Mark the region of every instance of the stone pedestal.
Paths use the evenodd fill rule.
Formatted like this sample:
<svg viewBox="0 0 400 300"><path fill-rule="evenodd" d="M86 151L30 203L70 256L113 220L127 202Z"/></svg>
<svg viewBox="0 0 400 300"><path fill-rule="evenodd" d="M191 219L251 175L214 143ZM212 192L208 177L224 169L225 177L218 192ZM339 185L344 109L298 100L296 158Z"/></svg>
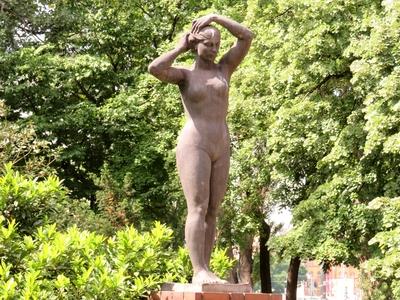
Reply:
<svg viewBox="0 0 400 300"><path fill-rule="evenodd" d="M248 284L190 284L170 283L166 283L162 285L160 292L152 294L150 298L152 300L283 300L282 295L278 294L274 294L252 293L251 286Z"/></svg>

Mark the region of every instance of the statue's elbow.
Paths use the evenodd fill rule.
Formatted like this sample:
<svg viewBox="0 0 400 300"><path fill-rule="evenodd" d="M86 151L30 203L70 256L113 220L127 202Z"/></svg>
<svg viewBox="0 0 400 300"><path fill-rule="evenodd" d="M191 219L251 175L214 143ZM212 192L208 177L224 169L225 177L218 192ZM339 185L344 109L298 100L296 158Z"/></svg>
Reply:
<svg viewBox="0 0 400 300"><path fill-rule="evenodd" d="M242 33L239 38L240 40L245 41L249 43L253 42L252 41L254 36L253 32L248 29L247 29L243 32Z"/></svg>
<svg viewBox="0 0 400 300"><path fill-rule="evenodd" d="M157 67L152 63L151 62L148 66L148 71L151 75L155 76L156 73L157 75Z"/></svg>
<svg viewBox="0 0 400 300"><path fill-rule="evenodd" d="M254 33L250 30L249 29L246 33L246 35L245 39L246 39L251 42L252 41L254 37Z"/></svg>

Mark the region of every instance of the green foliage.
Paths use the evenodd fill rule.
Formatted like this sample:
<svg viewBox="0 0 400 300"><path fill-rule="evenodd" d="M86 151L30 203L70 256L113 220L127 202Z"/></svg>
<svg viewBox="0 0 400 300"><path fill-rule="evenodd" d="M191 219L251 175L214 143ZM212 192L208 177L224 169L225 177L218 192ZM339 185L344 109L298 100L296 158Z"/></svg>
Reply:
<svg viewBox="0 0 400 300"><path fill-rule="evenodd" d="M66 193L61 184L58 178L51 176L43 181L37 181L26 177L22 175L17 171L13 170L11 164L6 164L0 178L0 214L8 219L16 219L23 233L29 233L33 231L35 227L48 223L48 220L55 220L60 209L65 203L67 199Z"/></svg>
<svg viewBox="0 0 400 300"><path fill-rule="evenodd" d="M311 194L309 198L301 202L296 208L293 217L296 227L282 240L278 239L271 242L272 247L282 253L286 251L286 255L303 255L320 261L326 270L331 265L339 262L348 263L357 266L359 262L361 253L365 253L365 247L378 225L379 215L370 211L360 200L356 192L359 188L361 180L357 169L347 174L343 174L320 186ZM366 251L372 251L371 247ZM308 236L310 232L314 234Z"/></svg>
<svg viewBox="0 0 400 300"><path fill-rule="evenodd" d="M231 270L233 266L235 261L234 260L229 258L226 254L226 250L221 248L216 247L212 253L212 255L210 263L210 267L215 274L221 278L226 278L228 275L229 270Z"/></svg>
<svg viewBox="0 0 400 300"><path fill-rule="evenodd" d="M10 113L10 109L5 104L4 100L0 100L0 165L3 165L7 163L12 163L14 167L21 170L25 174L29 174L33 176L42 177L52 174L54 174L54 169L50 168L51 161L57 157L57 149L51 149L50 145L51 143L38 137L34 125L30 122L23 124L23 122L10 122L7 118Z"/></svg>
<svg viewBox="0 0 400 300"><path fill-rule="evenodd" d="M107 238L99 234L79 229L75 226L69 228L64 232L57 231L55 225L47 225L43 227L39 227L33 235L20 236L14 220L6 225L1 225L0 236L1 245L0 250L1 263L0 268L0 298L5 299L13 299L19 297L41 299L45 298L56 299L140 299L148 296L151 291L158 289L161 283L171 281L185 282L191 277L191 270L187 252L181 248L177 252L171 247L172 231L156 221L149 232L140 233L131 226L117 232L114 236ZM213 255L212 265L219 274L225 274L231 265L221 249ZM4 218L0 221L4 223Z"/></svg>
<svg viewBox="0 0 400 300"><path fill-rule="evenodd" d="M20 233L31 234L39 226L56 222L59 228L66 228L76 223L80 228L103 233L108 235L111 234L112 228L111 224L100 214L96 214L90 209L88 201L83 200L75 200L70 198L67 191L58 178L54 175L40 180L36 177L22 174L18 171L9 163L2 168L0 178L0 216L17 221Z"/></svg>
<svg viewBox="0 0 400 300"><path fill-rule="evenodd" d="M277 256L273 256L271 263L271 275L272 293L278 293L283 294L285 293L289 260L281 260L277 259ZM253 276L254 283L253 290L257 291L261 290L259 272L255 271L259 268L259 261L258 257L256 257L253 265L254 269ZM305 267L301 264L299 269L298 278L298 282L308 280L306 275L307 271Z"/></svg>
<svg viewBox="0 0 400 300"><path fill-rule="evenodd" d="M164 1L153 2L143 1L113 1L109 3L94 0L79 4L72 1L33 1L27 0L22 3L10 1L3 5L0 16L3 26L0 35L5 36L0 52L0 98L5 100L11 111L10 117L13 121L21 118L20 113L28 114L28 120L33 121L38 135L51 143L51 148L60 149L60 155L53 164L59 176L75 197L90 199L95 207L95 194L99 188L95 183L105 166L109 166L116 181L121 184L128 170L138 180L133 183L136 194L128 200L138 206L144 206L144 212L150 214L164 209L153 210L153 204L160 196L169 200L165 209L168 215L169 203L177 201L174 196L167 198L174 193L175 186L170 184L171 141L175 139L177 131L176 116L180 111L178 91L155 82L147 76L143 76L151 59L166 45L170 43L183 26L189 24L192 16L211 4L207 1L198 2Z"/></svg>
<svg viewBox="0 0 400 300"><path fill-rule="evenodd" d="M382 223L380 231L370 240L370 244L374 244L378 245L380 251L372 258L367 261L363 266L365 271L369 273L371 277L370 290L370 297L374 299L400 299L400 211L400 197L392 198L380 197L371 201L369 207L375 213L383 213Z"/></svg>
<svg viewBox="0 0 400 300"><path fill-rule="evenodd" d="M144 75L136 91L128 91L108 100L100 111L103 121L103 125L111 135L109 139L111 146L107 153L107 157L100 173L95 182L101 189L97 194L98 204L107 210L123 212L123 218L138 227L147 227L146 223L155 219L167 222L175 229L182 220L175 217L183 214L182 209L184 204L183 197L175 170L175 159L173 149L181 119L182 108L176 104L179 100L178 90L171 86L162 85L148 75Z"/></svg>
<svg viewBox="0 0 400 300"><path fill-rule="evenodd" d="M254 213L261 210L264 218L273 205L290 207L293 212L293 230L270 241L268 246L284 257L297 256L306 259L317 259L326 268L333 264L343 263L355 265L378 254L376 240L369 241L380 229L380 221L389 211L380 209L372 211L367 207L374 198L383 196L393 198L399 195L399 157L398 137L400 121L398 112L399 16L400 7L397 1L294 1L247 1L247 12L245 20L256 35L251 51L232 82L231 93L232 97L231 114L233 141L231 196L226 202L228 219L233 221L225 226L239 224L237 234L256 230L257 218ZM394 292L392 286L385 283L388 291ZM245 216L235 217L246 212Z"/></svg>

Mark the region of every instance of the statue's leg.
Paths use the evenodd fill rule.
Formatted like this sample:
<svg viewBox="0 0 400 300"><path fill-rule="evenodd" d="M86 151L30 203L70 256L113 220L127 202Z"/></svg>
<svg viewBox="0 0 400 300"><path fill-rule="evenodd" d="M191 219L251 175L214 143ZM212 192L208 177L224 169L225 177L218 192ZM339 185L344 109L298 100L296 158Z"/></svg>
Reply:
<svg viewBox="0 0 400 300"><path fill-rule="evenodd" d="M187 203L188 211L185 228L185 235L186 245L188 249L194 272L193 282L211 282L207 274L208 270L207 265L204 259L205 231L205 218L209 202L210 184L211 160L207 152L200 148L195 146L178 144L176 155L179 176Z"/></svg>
<svg viewBox="0 0 400 300"><path fill-rule="evenodd" d="M205 261L208 267L209 265L210 259L215 240L216 226L216 220L220 205L223 199L226 192L227 186L228 177L230 161L230 154L228 149L219 159L213 163L211 168L210 185L210 195L209 204L207 209L206 220L205 251Z"/></svg>

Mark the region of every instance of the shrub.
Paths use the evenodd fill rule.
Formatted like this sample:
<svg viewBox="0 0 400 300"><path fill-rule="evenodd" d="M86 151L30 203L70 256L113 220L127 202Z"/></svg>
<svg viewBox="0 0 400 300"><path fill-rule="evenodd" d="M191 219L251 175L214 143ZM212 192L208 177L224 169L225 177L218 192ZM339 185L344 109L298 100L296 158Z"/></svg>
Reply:
<svg viewBox="0 0 400 300"><path fill-rule="evenodd" d="M23 234L31 234L37 227L53 223L57 223L58 228L65 229L75 224L80 228L111 235L113 231L112 224L105 218L101 215L94 213L90 208L89 202L84 199L76 200L69 197L68 192L56 176L50 176L46 178L39 179L26 174L22 174L14 169L11 163L4 165L3 169L0 174L0 214L7 219L14 219L18 224L18 231Z"/></svg>
<svg viewBox="0 0 400 300"><path fill-rule="evenodd" d="M186 282L191 279L192 271L187 250L180 248L176 250L172 247L172 230L156 222L149 232L141 233L131 225L111 235L112 225L92 212L87 201L75 201L70 199L60 180L53 176L41 181L13 170L11 164L6 164L0 178L0 299L139 299L147 296L152 290L156 290L162 282ZM224 276L232 264L223 250L218 249L213 255L211 266L219 276ZM71 226L74 222L79 224Z"/></svg>
<svg viewBox="0 0 400 300"><path fill-rule="evenodd" d="M0 268L0 283L2 287L0 298L5 299L12 299L16 297L39 299L47 298L54 299L138 299L148 294L151 290L156 289L161 282L178 278L184 278L186 274L175 274L176 269L171 269L172 263L176 255L169 244L173 231L156 222L151 231L141 234L132 227L117 232L115 236L107 238L100 234L78 229L75 225L64 232L57 231L55 225L48 225L38 228L34 235L21 237L17 231L14 221L1 228L0 239L1 243L0 254L2 261Z"/></svg>
<svg viewBox="0 0 400 300"><path fill-rule="evenodd" d="M113 236L107 238L103 235L79 229L75 226L69 228L64 232L57 231L56 225L48 225L38 228L33 235L26 235L22 237L18 232L15 221L6 221L3 216L1 220L3 224L0 229L0 299L13 299L17 298L36 299L140 299L148 296L151 291L157 290L162 282L178 281L187 282L192 273L187 252L183 248L176 251L171 247L172 231L156 221L149 232L140 233L131 226L119 231ZM222 268L230 264L221 249L214 254L218 257L212 264L218 266L219 275L228 270Z"/></svg>
<svg viewBox="0 0 400 300"><path fill-rule="evenodd" d="M0 177L0 214L9 219L14 219L18 221L20 231L24 233L30 233L36 227L48 223L48 219L56 219L55 215L63 206L67 200L67 196L65 191L61 185L60 181L57 177L51 176L42 181L38 181L29 177L22 175L17 171L13 170L11 163L4 165L4 170Z"/></svg>

